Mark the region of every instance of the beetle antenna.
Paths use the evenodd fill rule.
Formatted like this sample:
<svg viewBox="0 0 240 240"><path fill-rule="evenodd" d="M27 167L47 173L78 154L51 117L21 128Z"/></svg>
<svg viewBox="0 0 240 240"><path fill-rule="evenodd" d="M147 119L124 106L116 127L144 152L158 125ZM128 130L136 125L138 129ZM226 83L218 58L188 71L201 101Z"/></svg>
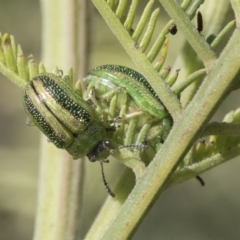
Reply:
<svg viewBox="0 0 240 240"><path fill-rule="evenodd" d="M143 144L139 143L141 144L132 144L120 146L116 149L126 148L130 148L145 149L149 147L144 143Z"/></svg>
<svg viewBox="0 0 240 240"><path fill-rule="evenodd" d="M111 197L115 197L115 194L111 191L110 187L109 187L104 174L104 170L103 165L104 161L102 160L99 161L100 163L102 176L104 184L104 186L105 186L108 193Z"/></svg>
<svg viewBox="0 0 240 240"><path fill-rule="evenodd" d="M201 186L205 186L205 183L203 179L202 179L198 174L195 178L200 182Z"/></svg>

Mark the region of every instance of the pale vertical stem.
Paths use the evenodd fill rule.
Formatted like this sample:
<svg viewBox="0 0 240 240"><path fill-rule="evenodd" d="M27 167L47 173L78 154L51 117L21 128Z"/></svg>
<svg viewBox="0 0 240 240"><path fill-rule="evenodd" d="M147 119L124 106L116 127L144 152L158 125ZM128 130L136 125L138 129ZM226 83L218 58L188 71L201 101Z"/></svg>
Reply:
<svg viewBox="0 0 240 240"><path fill-rule="evenodd" d="M41 141L40 166L39 189L38 198L34 237L35 240L72 240L76 239L79 231L82 202L83 159L74 161L65 150L59 150L52 144L47 142L46 136L42 136ZM78 59L79 53L77 45L79 44L78 38L79 38L78 10L79 0L41 0L42 16L42 53L43 61L46 67L51 70L56 66L61 69L66 73L68 68L74 66L75 74L80 72L78 68L79 64ZM83 58L88 63L87 57Z"/></svg>
<svg viewBox="0 0 240 240"><path fill-rule="evenodd" d="M93 7L92 3L88 0L80 0L80 22L79 20L80 26L79 43L80 43L79 47L80 57L80 62L81 63L77 62L76 70L77 68L79 71L78 77L81 79L86 76L86 74L89 69L89 61L91 41L91 33L90 29L91 21L91 13L93 9Z"/></svg>

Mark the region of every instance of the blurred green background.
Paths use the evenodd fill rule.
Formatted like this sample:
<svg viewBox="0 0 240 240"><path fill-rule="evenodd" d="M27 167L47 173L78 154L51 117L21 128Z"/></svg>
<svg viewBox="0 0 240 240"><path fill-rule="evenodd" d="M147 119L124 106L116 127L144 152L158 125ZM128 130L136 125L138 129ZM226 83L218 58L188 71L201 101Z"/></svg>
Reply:
<svg viewBox="0 0 240 240"><path fill-rule="evenodd" d="M239 239L240 231L239 225L240 221L240 210L239 175L240 163L238 158L201 175L207 184L204 188L194 179L172 188L166 191L157 202L144 220L133 239L143 240L148 239L196 239ZM32 239L37 196L39 131L35 128L28 128L25 124L26 118L21 101L22 91L2 75L0 75L0 181L0 239L15 240L21 240ZM39 1L35 0L0 0L0 31L3 33L7 32L13 35L24 51L25 55L33 54L36 61L40 61L41 43L41 15ZM92 19L92 35L93 33L91 67L108 63L125 65L134 68L133 64L106 25L95 10ZM82 221L83 225L81 235L84 236L107 195L103 185L98 164L86 162L84 208ZM217 112L214 118L221 120L226 113L240 106L239 93L232 93ZM180 33L175 36L170 36L170 47L166 65L172 65L181 47L183 39ZM113 161L104 168L110 186L115 185L123 166ZM158 30L168 20L163 10L159 17Z"/></svg>

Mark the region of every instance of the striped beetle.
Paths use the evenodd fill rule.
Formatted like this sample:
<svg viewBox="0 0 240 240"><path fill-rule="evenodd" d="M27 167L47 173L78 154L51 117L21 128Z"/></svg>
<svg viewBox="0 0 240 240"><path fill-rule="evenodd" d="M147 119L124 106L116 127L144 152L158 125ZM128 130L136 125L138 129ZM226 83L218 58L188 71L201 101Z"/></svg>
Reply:
<svg viewBox="0 0 240 240"><path fill-rule="evenodd" d="M134 117L134 112L138 116L139 110L143 111L139 114L141 117L140 126L144 125L146 122L150 121L162 127L161 132L157 136L163 140L165 140L171 128L172 124L170 116L165 108L162 104L159 98L151 86L143 76L139 73L129 68L117 65L103 65L96 68L90 71L88 76L84 80L87 84L88 88L92 89L92 88L96 89L96 97L101 101L96 101L98 105L103 105L104 101L109 102L108 100L113 96L118 96L125 92L129 99L125 99L125 102L120 102L115 114L112 118L117 117L122 117L122 119L126 119L129 113L130 117ZM123 113L123 118L121 115L122 109L126 105L130 108ZM103 108L108 109L110 108L109 104L105 104L101 109L101 115ZM109 118L109 111L106 113ZM89 94L89 91L85 92ZM152 126L155 125L151 123ZM121 141L118 142L121 144ZM150 137L151 139L154 137Z"/></svg>
<svg viewBox="0 0 240 240"><path fill-rule="evenodd" d="M48 138L56 147L65 149L76 159L85 156L87 156L91 162L100 161L102 169L103 180L109 194L114 197L114 195L108 186L104 177L102 164L109 155L115 150L125 147L140 148L144 148L142 142L147 141L148 146L151 146L150 154L155 147L161 134L164 140L171 127L171 121L169 115L151 86L143 76L134 70L125 67L110 65L106 65L94 68L84 80L87 85L88 90L85 92L85 96L81 96L67 83L66 79L49 73L36 76L30 81L24 91L23 100L28 117L28 124L37 126ZM136 121L136 116L142 116L138 118L138 124L135 128L134 135L132 131L131 141L127 140L126 133L124 136L124 132L130 125L132 120ZM150 123L149 132L145 133L144 138L139 144L131 144L137 141L136 137L143 126ZM113 96L118 98L118 104L115 104L115 113L110 115L111 104ZM122 123L120 128L113 126L118 121L113 119L121 119ZM120 146L119 148L113 147L112 142ZM119 131L123 125L125 130ZM125 105L125 111L122 110Z"/></svg>

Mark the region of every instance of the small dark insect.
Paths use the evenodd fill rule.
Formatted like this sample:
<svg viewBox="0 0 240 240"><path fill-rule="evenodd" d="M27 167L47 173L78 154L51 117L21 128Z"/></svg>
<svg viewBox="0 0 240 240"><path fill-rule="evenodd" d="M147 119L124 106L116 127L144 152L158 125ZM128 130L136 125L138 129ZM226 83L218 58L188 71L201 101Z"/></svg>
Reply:
<svg viewBox="0 0 240 240"><path fill-rule="evenodd" d="M198 175L197 174L196 179L200 182L201 186L205 186L205 183L203 179Z"/></svg>
<svg viewBox="0 0 240 240"><path fill-rule="evenodd" d="M173 24L169 25L168 29L169 33L172 33L170 34L175 35L177 32L177 28L176 24Z"/></svg>
<svg viewBox="0 0 240 240"><path fill-rule="evenodd" d="M198 32L202 32L203 28L203 20L202 15L200 11L198 11L197 16L197 30Z"/></svg>

